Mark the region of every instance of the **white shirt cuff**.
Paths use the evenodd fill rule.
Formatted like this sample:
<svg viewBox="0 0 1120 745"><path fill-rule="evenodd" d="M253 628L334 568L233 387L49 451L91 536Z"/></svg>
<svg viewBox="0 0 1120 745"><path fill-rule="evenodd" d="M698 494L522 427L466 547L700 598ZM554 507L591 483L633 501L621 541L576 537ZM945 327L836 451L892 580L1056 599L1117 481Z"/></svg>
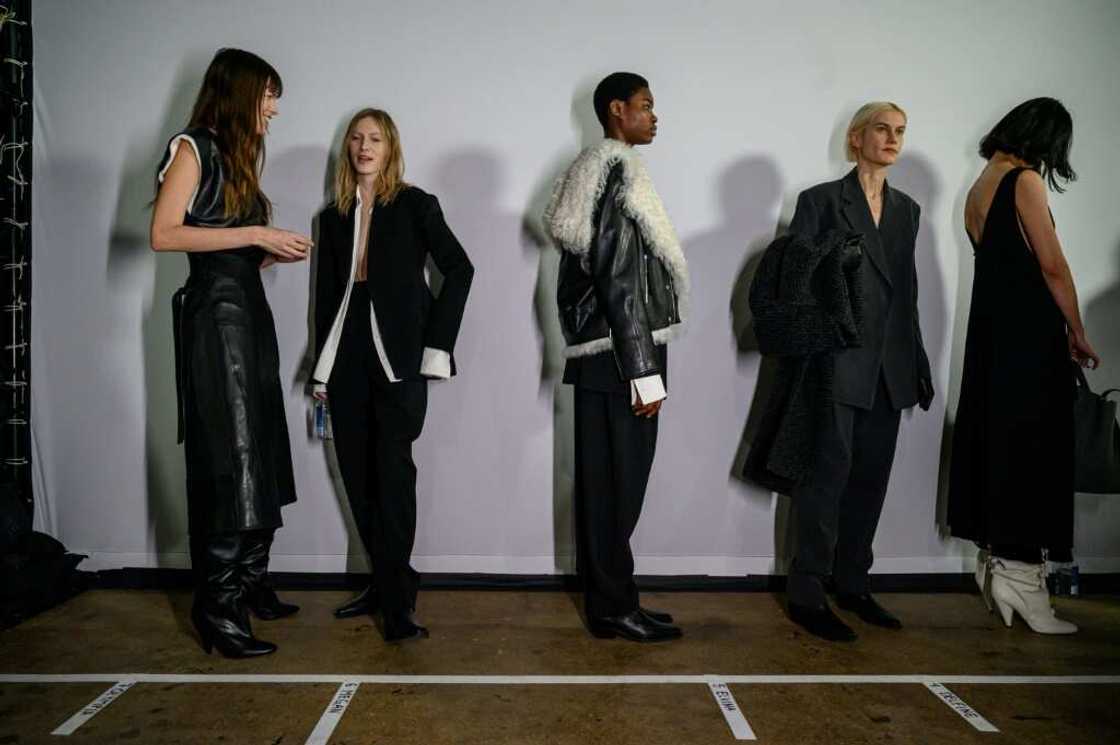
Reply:
<svg viewBox="0 0 1120 745"><path fill-rule="evenodd" d="M318 382L314 382L312 385L312 394L325 394L327 390L326 384Z"/></svg>
<svg viewBox="0 0 1120 745"><path fill-rule="evenodd" d="M451 378L451 358L449 352L433 348L425 347L423 351L423 356L420 371L421 375L428 378L447 379Z"/></svg>
<svg viewBox="0 0 1120 745"><path fill-rule="evenodd" d="M662 379L658 373L650 376L635 379L631 381L631 401L632 405L636 404L647 405L666 398L667 396Z"/></svg>

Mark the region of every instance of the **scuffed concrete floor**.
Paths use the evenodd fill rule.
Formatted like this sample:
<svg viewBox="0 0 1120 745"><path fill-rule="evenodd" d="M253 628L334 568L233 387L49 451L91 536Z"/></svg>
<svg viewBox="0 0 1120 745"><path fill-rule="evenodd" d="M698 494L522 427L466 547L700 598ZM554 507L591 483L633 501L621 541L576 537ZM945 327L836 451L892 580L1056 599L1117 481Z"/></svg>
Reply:
<svg viewBox="0 0 1120 745"><path fill-rule="evenodd" d="M434 591L421 593L418 616L432 629L432 639L398 647L384 645L369 619L333 620L330 610L348 596L340 592L283 593L304 608L289 620L254 623L258 635L281 645L277 655L238 662L202 654L188 620L189 593L95 590L0 635L0 674L159 673L191 674L606 675L1120 675L1120 598L1096 596L1059 601L1059 611L1083 629L1071 638L1033 635L1020 621L1010 630L984 609L977 595L903 594L878 596L907 624L902 632L881 631L849 618L862 638L852 645L827 644L803 633L786 619L776 596L757 593L668 593L643 595L643 604L675 613L687 636L676 643L653 645L594 639L582 628L572 595L555 592ZM362 684L329 742L334 743L639 743L643 745L735 742L707 686L701 684L455 685ZM919 684L846 683L732 684L731 691L761 743L1016 743L1120 743L1119 684L951 684L949 688L1001 731L980 733ZM87 743L304 743L335 693L336 683L138 683L68 738ZM50 732L105 691L110 683L0 683L0 745L59 741Z"/></svg>

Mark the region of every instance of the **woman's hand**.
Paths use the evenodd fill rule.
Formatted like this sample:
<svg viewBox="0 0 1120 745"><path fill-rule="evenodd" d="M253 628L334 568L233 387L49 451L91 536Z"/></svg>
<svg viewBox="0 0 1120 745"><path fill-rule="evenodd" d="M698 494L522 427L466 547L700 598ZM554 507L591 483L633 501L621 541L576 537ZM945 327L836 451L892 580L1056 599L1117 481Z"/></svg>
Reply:
<svg viewBox="0 0 1120 745"><path fill-rule="evenodd" d="M265 226L257 227L257 234L253 243L260 246L274 256L277 262L288 263L307 259L307 253L313 245L311 239L301 234L291 231Z"/></svg>
<svg viewBox="0 0 1120 745"><path fill-rule="evenodd" d="M1069 333L1068 337L1070 354L1073 360L1083 367L1096 370L1099 367L1101 362L1100 358L1087 340L1083 332L1078 334Z"/></svg>

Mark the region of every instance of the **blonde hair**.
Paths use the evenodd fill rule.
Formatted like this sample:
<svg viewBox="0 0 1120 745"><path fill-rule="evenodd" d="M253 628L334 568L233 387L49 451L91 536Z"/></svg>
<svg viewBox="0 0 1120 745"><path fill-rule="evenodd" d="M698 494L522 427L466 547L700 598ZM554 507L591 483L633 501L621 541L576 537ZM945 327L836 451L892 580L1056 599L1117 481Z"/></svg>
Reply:
<svg viewBox="0 0 1120 745"><path fill-rule="evenodd" d="M874 118L881 113L891 111L899 113L906 119L907 113L897 104L889 101L876 101L867 103L860 107L852 117L845 136L846 159L850 162L856 162L858 158L858 149L852 145L851 138L854 133L860 132L873 122Z"/></svg>
<svg viewBox="0 0 1120 745"><path fill-rule="evenodd" d="M356 113L350 120L343 138L337 163L334 184L336 206L340 214L346 215L354 202L357 183L357 177L349 156L349 141L354 129L361 120L368 118L373 120L381 130L388 146L388 153L374 186L374 196L377 202L383 205L391 203L407 184L403 181L404 171L404 161L398 129L388 113L380 109L364 108Z"/></svg>

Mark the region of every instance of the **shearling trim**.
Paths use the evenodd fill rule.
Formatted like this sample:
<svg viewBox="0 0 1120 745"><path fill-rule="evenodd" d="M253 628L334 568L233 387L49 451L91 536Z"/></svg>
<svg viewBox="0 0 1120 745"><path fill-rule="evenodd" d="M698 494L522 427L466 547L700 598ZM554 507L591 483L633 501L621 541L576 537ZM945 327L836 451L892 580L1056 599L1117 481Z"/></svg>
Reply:
<svg viewBox="0 0 1120 745"><path fill-rule="evenodd" d="M579 344L566 346L563 351L563 358L573 358L589 356L612 350L612 340L608 337L601 338ZM683 329L681 324L674 325L652 331L654 344L663 345L678 337Z"/></svg>
<svg viewBox="0 0 1120 745"><path fill-rule="evenodd" d="M650 250L667 268L672 276L677 297L678 311L682 322L687 321L690 305L690 284L686 261L677 236L644 164L633 148L613 139L606 139L583 150L568 169L556 182L544 216L545 230L560 248L582 258L589 252L594 232L594 215L611 169L617 163L623 163L621 203L624 213L636 222ZM587 344L595 344L604 340L596 340Z"/></svg>

